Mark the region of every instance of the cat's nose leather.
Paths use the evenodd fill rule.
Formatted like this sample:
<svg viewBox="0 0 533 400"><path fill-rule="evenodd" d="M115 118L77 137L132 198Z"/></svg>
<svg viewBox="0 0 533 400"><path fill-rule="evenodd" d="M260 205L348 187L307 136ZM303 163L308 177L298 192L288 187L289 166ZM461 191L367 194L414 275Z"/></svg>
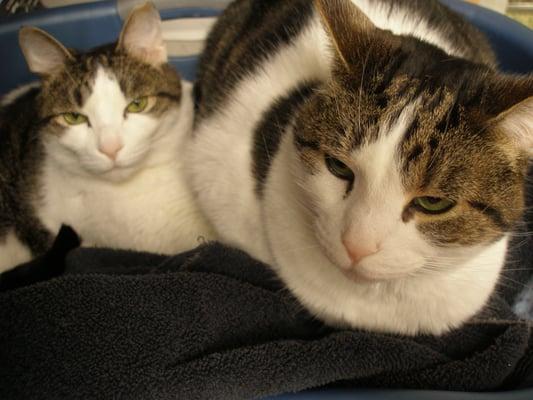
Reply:
<svg viewBox="0 0 533 400"><path fill-rule="evenodd" d="M343 239L343 244L353 264L351 265L357 265L361 260L378 252L380 247L377 244L373 243L358 244L352 243L346 239Z"/></svg>
<svg viewBox="0 0 533 400"><path fill-rule="evenodd" d="M123 148L123 144L117 141L113 142L101 143L98 150L112 160L115 161L117 157L119 151Z"/></svg>

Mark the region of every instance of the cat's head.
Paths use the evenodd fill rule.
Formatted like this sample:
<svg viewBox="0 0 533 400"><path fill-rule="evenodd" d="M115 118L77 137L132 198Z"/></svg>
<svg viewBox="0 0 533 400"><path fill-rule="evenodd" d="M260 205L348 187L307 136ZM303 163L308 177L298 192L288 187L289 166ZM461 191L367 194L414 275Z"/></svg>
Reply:
<svg viewBox="0 0 533 400"><path fill-rule="evenodd" d="M30 69L41 77L41 90L38 100L41 130L46 134L46 142L50 147L50 155L69 171L87 173L115 181L126 178L138 170L152 150L168 126L163 126L169 118L179 110L182 94L182 86L179 76L167 62L167 53L162 38L160 15L152 4L148 3L134 9L126 21L117 43L84 53L69 50L48 34L36 28L22 28L19 37L21 47Z"/></svg>
<svg viewBox="0 0 533 400"><path fill-rule="evenodd" d="M521 216L524 204L524 184L528 160L533 148L533 77L506 76L486 66L450 56L435 47L410 37L402 37L376 28L362 12L348 0L315 1L332 46L334 68L330 82L316 93L301 109L294 127L294 143L298 156L293 167L305 205L310 211L315 233L324 253L349 279L362 285L411 279L421 274L431 274L437 281L440 276L462 268L475 258L484 254L489 258L494 256L488 249L504 241ZM478 282L470 283L474 292L487 275L492 289L502 263L480 258L477 263ZM461 321L449 321L450 326Z"/></svg>

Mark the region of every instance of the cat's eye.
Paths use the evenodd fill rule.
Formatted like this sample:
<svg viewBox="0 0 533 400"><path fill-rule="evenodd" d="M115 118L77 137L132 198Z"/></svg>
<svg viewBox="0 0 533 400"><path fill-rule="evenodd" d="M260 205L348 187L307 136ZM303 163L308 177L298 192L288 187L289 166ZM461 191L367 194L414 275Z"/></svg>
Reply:
<svg viewBox="0 0 533 400"><path fill-rule="evenodd" d="M66 113L62 114L63 119L67 124L72 125L78 125L89 122L88 121L88 117L82 114L81 114L73 112L69 113Z"/></svg>
<svg viewBox="0 0 533 400"><path fill-rule="evenodd" d="M142 97L135 99L131 102L129 104L125 110L129 113L138 113L143 112L146 108L148 104L148 97L144 96L146 97Z"/></svg>
<svg viewBox="0 0 533 400"><path fill-rule="evenodd" d="M354 181L354 174L352 170L345 164L341 161L335 158L328 156L326 156L325 160L327 168L332 174L340 179L348 181Z"/></svg>
<svg viewBox="0 0 533 400"><path fill-rule="evenodd" d="M455 205L455 203L449 199L433 197L421 197L414 199L413 203L416 208L421 211L425 213L432 214L441 214L446 212L452 209Z"/></svg>

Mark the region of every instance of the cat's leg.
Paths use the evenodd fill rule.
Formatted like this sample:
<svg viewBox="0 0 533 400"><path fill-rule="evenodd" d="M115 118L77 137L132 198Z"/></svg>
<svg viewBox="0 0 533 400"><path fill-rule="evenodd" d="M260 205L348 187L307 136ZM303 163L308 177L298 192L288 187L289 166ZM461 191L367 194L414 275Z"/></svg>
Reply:
<svg viewBox="0 0 533 400"><path fill-rule="evenodd" d="M19 240L13 232L8 232L8 234L2 238L0 238L0 273L10 269L21 263L29 261L32 257L30 250Z"/></svg>

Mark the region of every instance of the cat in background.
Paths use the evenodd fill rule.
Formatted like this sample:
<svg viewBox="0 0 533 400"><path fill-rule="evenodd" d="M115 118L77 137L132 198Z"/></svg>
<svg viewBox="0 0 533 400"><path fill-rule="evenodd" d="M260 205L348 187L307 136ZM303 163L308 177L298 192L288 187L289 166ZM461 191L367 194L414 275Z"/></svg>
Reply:
<svg viewBox="0 0 533 400"><path fill-rule="evenodd" d="M176 253L196 246L199 237L212 238L212 230L197 208L184 180L182 164L184 139L191 132L193 117L192 86L181 81L179 75L167 62L167 53L162 37L160 16L154 6L148 3L134 9L126 21L117 43L84 53L69 50L41 29L27 27L20 30L20 45L31 71L41 76L40 83L17 90L4 98L0 110L0 272L46 251L62 224L70 225L82 237L84 244L165 253Z"/></svg>
<svg viewBox="0 0 533 400"><path fill-rule="evenodd" d="M533 143L533 77L500 74L489 45L484 36L462 18L435 0L234 0L210 33L199 67L195 129L187 156L186 169L201 207L224 242L238 247L270 265L305 307L318 317L334 325L413 335L421 333L441 334L460 326L484 307L499 279L511 235L524 209L524 184Z"/></svg>

